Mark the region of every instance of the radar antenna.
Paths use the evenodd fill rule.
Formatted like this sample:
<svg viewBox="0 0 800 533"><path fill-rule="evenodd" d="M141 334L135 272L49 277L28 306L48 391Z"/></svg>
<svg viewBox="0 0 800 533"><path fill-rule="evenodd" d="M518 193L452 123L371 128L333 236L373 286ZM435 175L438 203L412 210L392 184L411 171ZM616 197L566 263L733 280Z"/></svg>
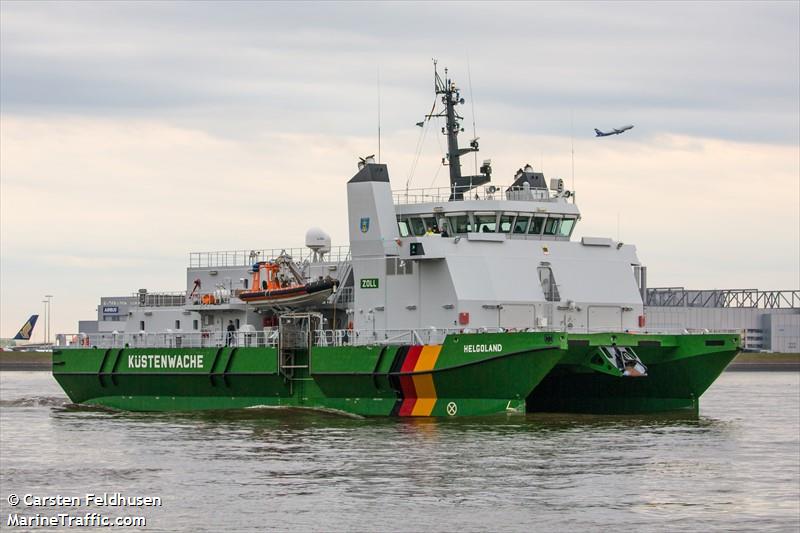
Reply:
<svg viewBox="0 0 800 533"><path fill-rule="evenodd" d="M442 163L449 166L451 194L449 200L463 200L464 193L491 180L491 160L485 160L480 168L480 173L476 175L462 176L460 157L466 154L479 151L478 138L473 139L468 148L458 148L458 134L464 131L459 121L464 119L455 110L456 105L464 104L465 100L460 95L460 91L453 81L447 76L449 69L444 69L444 79L438 74L437 61L434 59L435 93L442 96L443 110L439 113L426 115L427 119L441 117L446 119L446 126L442 128L442 133L447 136L448 146L448 152Z"/></svg>

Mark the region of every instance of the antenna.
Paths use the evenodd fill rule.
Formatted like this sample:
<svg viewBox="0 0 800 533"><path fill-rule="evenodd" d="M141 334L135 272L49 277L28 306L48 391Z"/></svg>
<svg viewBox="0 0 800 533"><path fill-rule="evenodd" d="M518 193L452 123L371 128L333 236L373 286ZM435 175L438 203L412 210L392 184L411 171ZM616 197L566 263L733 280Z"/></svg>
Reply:
<svg viewBox="0 0 800 533"><path fill-rule="evenodd" d="M471 71L470 66L469 55L467 54L468 82L469 86L471 107L472 117L473 135L473 139L477 139L476 126L475 101L474 92L472 87L471 76ZM478 170L477 159L477 150L474 153L474 171L477 175Z"/></svg>
<svg viewBox="0 0 800 533"><path fill-rule="evenodd" d="M381 103L380 80L380 68L378 65L377 70L377 92L378 114L377 118L378 128L378 163L382 162L381 161Z"/></svg>
<svg viewBox="0 0 800 533"><path fill-rule="evenodd" d="M464 193L491 180L491 160L486 160L479 170L479 175L462 176L460 157L470 152L475 152L479 150L478 139L473 139L469 144L469 148L459 148L457 137L459 133L464 131L460 122L463 118L455 109L457 105L463 105L465 101L454 81L448 77L448 69L444 68L444 79L438 74L436 61L434 59L434 70L435 92L437 98L441 98L444 108L440 113L426 115L427 119L436 117L445 119L445 125L442 129L442 134L447 137L447 153L442 161L443 165L448 166L450 178L450 201L463 199Z"/></svg>
<svg viewBox="0 0 800 533"><path fill-rule="evenodd" d="M572 183L571 184L572 192L575 193L575 186L574 163L574 150L573 119L573 112L574 111L570 110L570 130L571 152L571 179Z"/></svg>
<svg viewBox="0 0 800 533"><path fill-rule="evenodd" d="M408 195L409 186L414 177L422 152L424 148L424 144L431 118L439 115L434 115L438 96L436 81L438 76L436 68L437 60L432 58L434 69L434 99L430 111L426 114L421 122L417 122L416 126L420 127L420 133L415 150L415 155L408 173L406 184L406 195ZM442 166L438 166L434 181L441 167ZM437 142L440 140L437 137Z"/></svg>

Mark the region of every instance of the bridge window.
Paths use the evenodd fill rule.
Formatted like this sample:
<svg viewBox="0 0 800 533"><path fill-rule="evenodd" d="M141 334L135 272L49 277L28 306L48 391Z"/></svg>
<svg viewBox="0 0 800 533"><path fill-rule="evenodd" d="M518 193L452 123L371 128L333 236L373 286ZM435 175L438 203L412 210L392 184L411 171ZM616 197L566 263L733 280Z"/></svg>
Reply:
<svg viewBox="0 0 800 533"><path fill-rule="evenodd" d="M451 236L454 232L451 226L449 221L444 216L439 219L439 226L441 230L443 236Z"/></svg>
<svg viewBox="0 0 800 533"><path fill-rule="evenodd" d="M507 233L511 232L514 219L514 215L501 215L500 220L500 232Z"/></svg>
<svg viewBox="0 0 800 533"><path fill-rule="evenodd" d="M545 218L536 216L533 219L528 232L530 234L540 235L542 231L544 224Z"/></svg>
<svg viewBox="0 0 800 533"><path fill-rule="evenodd" d="M421 236L425 235L426 229L425 231L425 226L424 222L419 218L415 217L410 219L411 228L414 235L417 236Z"/></svg>
<svg viewBox="0 0 800 533"><path fill-rule="evenodd" d="M398 222L398 226L399 232L401 237L408 237L410 233L409 228L408 222L405 220L399 220Z"/></svg>
<svg viewBox="0 0 800 533"><path fill-rule="evenodd" d="M181 325L180 320L175 320L175 329L180 329Z"/></svg>
<svg viewBox="0 0 800 533"><path fill-rule="evenodd" d="M558 233L558 235L565 237L569 237L574 226L576 219L570 218L566 218L562 220Z"/></svg>
<svg viewBox="0 0 800 533"><path fill-rule="evenodd" d="M525 216L519 215L516 219L514 223L513 234L523 234L527 231L529 223L531 216Z"/></svg>
<svg viewBox="0 0 800 533"><path fill-rule="evenodd" d="M434 217L424 217L423 220L425 227L426 233L431 232L436 233L440 232L438 226Z"/></svg>
<svg viewBox="0 0 800 533"><path fill-rule="evenodd" d="M198 330L199 325L199 321L196 319L194 319L193 322L193 330Z"/></svg>
<svg viewBox="0 0 800 533"><path fill-rule="evenodd" d="M448 216L449 221L452 228L456 233L467 233L472 231L472 225L469 216L465 214L461 215L452 215Z"/></svg>
<svg viewBox="0 0 800 533"><path fill-rule="evenodd" d="M557 218L549 217L545 223L544 232L545 235L557 235L558 229L561 219Z"/></svg>
<svg viewBox="0 0 800 533"><path fill-rule="evenodd" d="M496 232L496 222L497 218L495 214L487 215L485 214L481 215L475 214L475 224L477 231L482 233L487 232Z"/></svg>

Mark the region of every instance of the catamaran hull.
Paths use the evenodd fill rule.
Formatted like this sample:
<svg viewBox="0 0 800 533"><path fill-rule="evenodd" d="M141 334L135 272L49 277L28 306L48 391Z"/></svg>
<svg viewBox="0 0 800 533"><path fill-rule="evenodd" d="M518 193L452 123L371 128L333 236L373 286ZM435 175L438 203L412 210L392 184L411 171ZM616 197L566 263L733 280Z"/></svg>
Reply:
<svg viewBox="0 0 800 533"><path fill-rule="evenodd" d="M336 410L366 416L465 416L525 412L525 399L562 357L567 344L563 336L541 333L451 335L441 345L312 347L311 352L297 352L290 368L281 367L278 349L269 347L76 349L53 351L53 375L73 402L134 411L181 411L279 406Z"/></svg>
<svg viewBox="0 0 800 533"><path fill-rule="evenodd" d="M740 345L740 336L727 334L687 335L637 335L614 333L570 335L567 352L561 361L535 389L527 400L528 412L564 412L610 414L626 414L689 411L697 412L700 398L738 353ZM647 368L647 375L640 377L617 377L592 368L592 360L597 347L615 345L633 347Z"/></svg>
<svg viewBox="0 0 800 533"><path fill-rule="evenodd" d="M310 352L296 352L291 369L281 367L278 349L269 347L77 349L53 351L53 375L73 402L136 411L179 411L265 407L298 407L336 410L364 416L468 416L515 412L572 412L614 414L647 413L698 409L699 399L739 351L738 335L635 335L622 333L568 334L556 333L506 333L449 335L442 345L312 347ZM648 370L644 377L620 377L597 361L597 349L613 345L632 347Z"/></svg>

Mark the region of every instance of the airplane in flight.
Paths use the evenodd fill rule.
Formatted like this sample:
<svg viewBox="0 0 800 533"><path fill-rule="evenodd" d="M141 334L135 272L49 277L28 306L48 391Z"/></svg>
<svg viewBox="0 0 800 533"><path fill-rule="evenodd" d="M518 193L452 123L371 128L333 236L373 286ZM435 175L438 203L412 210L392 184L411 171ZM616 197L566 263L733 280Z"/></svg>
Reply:
<svg viewBox="0 0 800 533"><path fill-rule="evenodd" d="M602 137L614 135L618 135L635 127L632 125L626 125L621 127L614 129L608 132L603 132L600 130L595 128L596 137Z"/></svg>

